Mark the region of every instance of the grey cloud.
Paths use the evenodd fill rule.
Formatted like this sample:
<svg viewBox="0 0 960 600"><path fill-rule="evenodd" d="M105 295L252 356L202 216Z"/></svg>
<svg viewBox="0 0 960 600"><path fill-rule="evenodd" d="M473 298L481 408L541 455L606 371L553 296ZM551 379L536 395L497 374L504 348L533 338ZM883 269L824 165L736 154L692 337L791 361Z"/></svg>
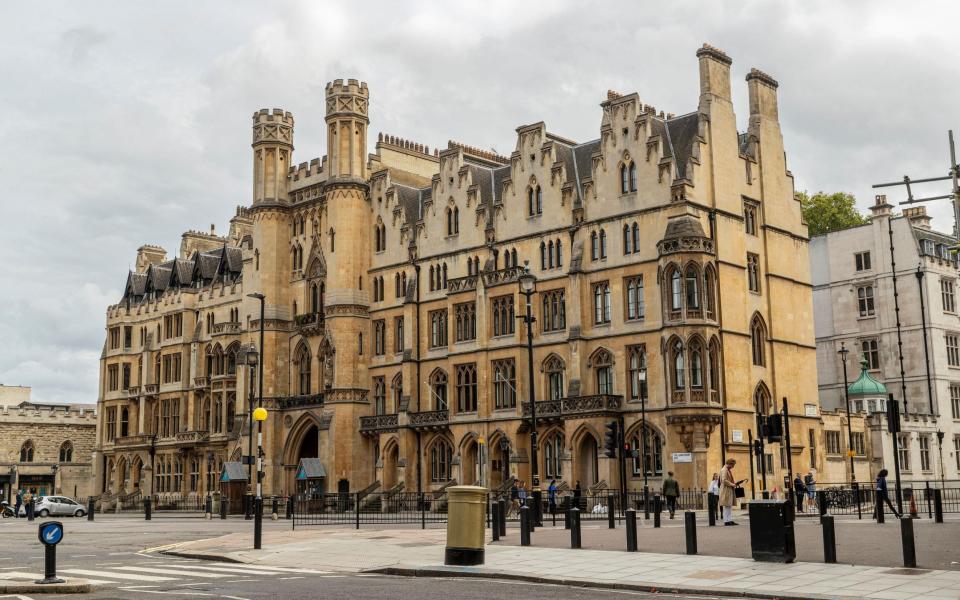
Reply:
<svg viewBox="0 0 960 600"><path fill-rule="evenodd" d="M0 382L33 385L40 400L95 401L106 304L116 301L137 247L149 241L176 252L181 231L215 224L222 230L237 204L249 202L249 117L257 108L279 106L296 114L296 161L324 154L323 91L325 82L337 77L364 78L371 88L371 132L386 131L436 147L451 139L507 153L513 150L517 125L544 120L552 131L581 141L597 137L605 90L638 91L644 101L678 114L696 109L698 78L695 50L703 41L719 46L733 56L734 100L742 128L746 127L746 72L756 66L780 80L781 118L790 167L800 189L849 190L864 209L872 200L871 182L946 173L946 129L957 126L960 80L951 48L959 7L944 2L916 11L900 2L707 3L688 0L655 5L633 2L367 2L360 5L292 1L196 4L182 0L162 3L59 3L54 10L22 3L6 11L18 26L5 32L0 60L4 110L0 112L0 217L4 234L0 239ZM931 206L940 230L953 226L948 206Z"/></svg>

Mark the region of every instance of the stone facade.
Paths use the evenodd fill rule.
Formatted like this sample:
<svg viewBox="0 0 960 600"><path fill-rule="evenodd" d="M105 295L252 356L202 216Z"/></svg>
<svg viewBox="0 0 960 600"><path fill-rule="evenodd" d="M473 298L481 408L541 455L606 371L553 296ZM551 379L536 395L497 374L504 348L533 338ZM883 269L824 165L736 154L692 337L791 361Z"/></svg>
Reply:
<svg viewBox="0 0 960 600"><path fill-rule="evenodd" d="M866 357L868 370L900 403L906 398L908 412L902 416L901 453L904 480L960 479L960 330L960 319L955 298L959 264L949 249L958 243L954 237L931 230L929 218L922 205L894 215L884 196L877 196L869 224L816 237L811 240L817 345L817 367L821 403L826 410L844 407L843 364L838 353L842 345L850 351L847 366L848 380L852 383L860 373L859 360ZM883 467L893 472L893 446L884 415L884 397L851 402L853 411L866 413L871 436L871 477ZM902 380L891 262L891 234L894 248L903 352Z"/></svg>
<svg viewBox="0 0 960 600"><path fill-rule="evenodd" d="M33 403L29 401L29 388L16 388L27 391L16 394L16 404L0 403L0 498L12 503L17 489L32 489L42 495L61 494L81 498L90 495L93 489L92 454L95 446L97 419L94 405L69 405Z"/></svg>
<svg viewBox="0 0 960 600"><path fill-rule="evenodd" d="M150 463L158 464L152 488L159 493L205 493L223 463L245 455L246 397L251 390L239 350L250 342L262 348L267 493L291 493L301 458L320 458L323 490L437 490L453 482L505 486L513 476L531 483L530 397L537 398L539 474L544 479L597 488L620 485L617 461L603 457L603 430L611 420L624 424L626 443L637 450L645 438L650 485L672 468L683 486L704 488L727 456L749 461L748 430L754 428L756 412L780 409L782 397L791 400L794 469L810 468L805 439L819 435L807 233L786 164L778 117L776 80L755 69L748 74L749 128L738 133L730 92L730 57L706 45L699 50L700 94L696 110L681 116L662 113L632 94L609 93L601 105L599 139L581 143L551 133L543 122L520 126L512 155L500 156L451 141L443 151L383 133L368 155L369 88L357 80L336 80L326 87L327 155L293 165L294 119L289 112L262 110L253 115L253 193L251 206L239 210L228 236L185 245L173 261L159 247L143 246L121 303L108 309L101 392L102 487L110 494L142 491ZM524 298L517 281L527 270L535 276L532 365L527 357ZM643 484L642 458L628 459L626 485L634 490ZM778 461L769 481L779 481L786 469ZM265 294L262 324L259 302L250 292Z"/></svg>

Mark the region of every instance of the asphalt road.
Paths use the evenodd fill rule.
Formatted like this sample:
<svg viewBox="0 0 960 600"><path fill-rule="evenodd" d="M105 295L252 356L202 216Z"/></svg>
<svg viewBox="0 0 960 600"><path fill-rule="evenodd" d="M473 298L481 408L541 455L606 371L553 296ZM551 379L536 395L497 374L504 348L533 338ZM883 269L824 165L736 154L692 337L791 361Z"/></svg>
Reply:
<svg viewBox="0 0 960 600"><path fill-rule="evenodd" d="M97 515L97 522L64 518L65 537L58 549L58 575L86 578L95 583L93 593L78 595L38 595L0 596L0 600L40 600L66 598L98 600L151 598L252 600L259 599L340 598L382 600L390 598L443 599L516 599L520 594L526 599L605 599L655 596L636 592L606 591L517 582L455 578L405 578L373 574L339 573L314 569L266 567L185 559L158 554L164 546L184 541L212 537L251 528L252 522L236 519L207 521L200 518L158 518L148 523L136 518ZM0 520L0 578L39 576L43 571L43 551L37 539L38 520L32 523L21 520ZM290 523L265 521L265 529L289 530ZM657 593L656 598L686 598Z"/></svg>

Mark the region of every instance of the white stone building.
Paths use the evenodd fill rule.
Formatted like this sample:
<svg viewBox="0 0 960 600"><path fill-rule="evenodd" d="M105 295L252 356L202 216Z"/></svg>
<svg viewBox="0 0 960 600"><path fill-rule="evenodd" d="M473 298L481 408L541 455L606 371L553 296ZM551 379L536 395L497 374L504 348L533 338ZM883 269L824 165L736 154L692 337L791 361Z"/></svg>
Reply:
<svg viewBox="0 0 960 600"><path fill-rule="evenodd" d="M820 402L824 410L845 409L843 364L839 353L842 345L849 350L846 366L850 384L861 374L860 361L865 358L870 376L883 383L897 401L907 400L907 412L902 419L900 456L904 480L960 480L960 313L957 308L958 263L949 250L957 239L932 230L924 206L909 208L901 214L893 214L885 196L878 196L868 224L811 238L810 245ZM851 410L872 413L866 418L871 440L867 453L872 477L883 467L893 470L892 436L887 431L883 401L851 399ZM902 343L902 382L891 254L891 231L893 241ZM841 445L834 451L846 457L848 436L841 430Z"/></svg>

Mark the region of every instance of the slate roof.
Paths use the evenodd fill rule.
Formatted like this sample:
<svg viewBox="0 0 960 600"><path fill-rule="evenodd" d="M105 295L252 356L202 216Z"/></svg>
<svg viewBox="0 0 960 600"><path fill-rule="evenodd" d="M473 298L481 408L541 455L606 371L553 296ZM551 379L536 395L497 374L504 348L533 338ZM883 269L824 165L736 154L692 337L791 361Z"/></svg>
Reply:
<svg viewBox="0 0 960 600"><path fill-rule="evenodd" d="M204 252L196 252L188 259L178 258L149 266L144 273L129 272L124 291L123 300L137 299L154 292L161 293L172 287L190 287L199 282L205 284L219 278L235 281L242 277L242 248L223 245L220 249Z"/></svg>
<svg viewBox="0 0 960 600"><path fill-rule="evenodd" d="M705 233L699 220L691 215L681 215L681 216L669 219L663 239L665 240L686 237L705 237Z"/></svg>
<svg viewBox="0 0 960 600"><path fill-rule="evenodd" d="M699 133L699 114L695 112L666 121L666 127L669 137L671 153L675 158L678 178L683 178L687 176L686 171L687 165L693 151L694 144Z"/></svg>
<svg viewBox="0 0 960 600"><path fill-rule="evenodd" d="M223 463L223 468L220 479L220 482L248 481L247 472L242 462L228 461Z"/></svg>
<svg viewBox="0 0 960 600"><path fill-rule="evenodd" d="M326 476L325 468L319 458L301 458L296 477L299 480L325 478Z"/></svg>

